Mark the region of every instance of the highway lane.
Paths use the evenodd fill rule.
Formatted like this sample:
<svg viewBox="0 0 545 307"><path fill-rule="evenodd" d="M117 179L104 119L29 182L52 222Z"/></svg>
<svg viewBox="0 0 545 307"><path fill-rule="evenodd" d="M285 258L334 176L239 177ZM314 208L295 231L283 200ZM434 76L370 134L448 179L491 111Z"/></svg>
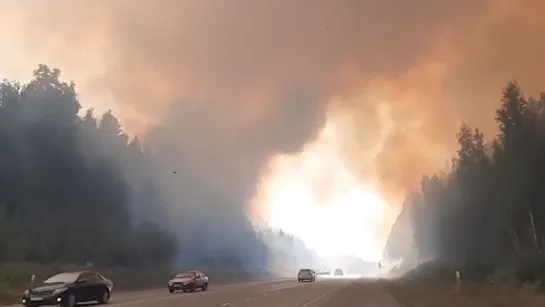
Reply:
<svg viewBox="0 0 545 307"><path fill-rule="evenodd" d="M399 307L399 304L385 291L382 288L376 280L336 278L318 280L314 283L303 283L293 287L287 287L281 290L264 295L240 299L224 307Z"/></svg>
<svg viewBox="0 0 545 307"><path fill-rule="evenodd" d="M171 294L165 289L113 294L109 306L114 307L161 307L180 306L205 307L345 307L398 307L394 299L381 289L376 281L350 278L320 278L315 282L299 283L293 279L276 280L224 285L210 285L207 291L190 293L177 293Z"/></svg>

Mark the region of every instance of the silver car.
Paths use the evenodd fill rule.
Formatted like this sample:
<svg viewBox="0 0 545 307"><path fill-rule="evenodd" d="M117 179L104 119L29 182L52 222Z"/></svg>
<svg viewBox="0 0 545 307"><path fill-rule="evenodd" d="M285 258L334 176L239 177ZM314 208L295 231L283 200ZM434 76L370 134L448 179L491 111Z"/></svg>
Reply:
<svg viewBox="0 0 545 307"><path fill-rule="evenodd" d="M308 269L301 269L298 274L298 282L302 282L306 280L312 282L314 282L316 278L316 273L314 270Z"/></svg>
<svg viewBox="0 0 545 307"><path fill-rule="evenodd" d="M177 274L174 278L168 281L168 289L170 293L181 290L184 292L193 292L197 289L201 289L202 291L206 291L208 286L208 278L203 272L199 271L190 271L186 272Z"/></svg>

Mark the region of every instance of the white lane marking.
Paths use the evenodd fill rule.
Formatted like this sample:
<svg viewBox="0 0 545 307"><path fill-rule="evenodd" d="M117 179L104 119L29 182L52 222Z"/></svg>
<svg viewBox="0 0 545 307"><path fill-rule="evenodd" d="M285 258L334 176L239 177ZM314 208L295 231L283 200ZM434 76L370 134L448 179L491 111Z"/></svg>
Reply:
<svg viewBox="0 0 545 307"><path fill-rule="evenodd" d="M122 302L124 301L118 302L113 302L109 305L114 306L128 306L136 304L151 302L157 301L161 301L173 299L187 298L192 296L187 294L185 295L168 294L165 296L158 296L146 298L144 298L137 300L133 300ZM201 295L207 295L207 293L201 293L203 294L198 294ZM212 294L214 293L213 291Z"/></svg>
<svg viewBox="0 0 545 307"><path fill-rule="evenodd" d="M264 293L260 293L264 296L267 296L270 292L271 294L274 293L279 292L283 290L293 288L297 286L299 286L299 284L294 284L296 285L285 287L279 288L272 290L269 291ZM252 299L251 297L247 297L243 300L246 301L248 301ZM221 306L226 306L230 304L231 303L225 303ZM236 300L235 302L237 302Z"/></svg>
<svg viewBox="0 0 545 307"><path fill-rule="evenodd" d="M268 293L272 293L286 289L302 286L302 284L294 283L296 284L289 284L285 285L281 284L269 286L264 288L263 291Z"/></svg>
<svg viewBox="0 0 545 307"><path fill-rule="evenodd" d="M139 304L144 303L160 301L163 299L156 299L152 300L143 300L135 301L124 303L119 303L111 306L117 306L115 307L123 306L127 306Z"/></svg>
<svg viewBox="0 0 545 307"><path fill-rule="evenodd" d="M300 306L301 307L306 307L318 301L336 290L338 289L336 288L335 288L311 300Z"/></svg>
<svg viewBox="0 0 545 307"><path fill-rule="evenodd" d="M121 302L110 301L110 306L114 307L125 306L129 306L144 303L167 300L170 299L179 298L182 296L173 295L171 294L167 296L153 296L153 297L136 300L132 300L135 298L144 296L147 294L153 293L164 290L160 289L150 289L148 290L137 291L133 291L123 292L119 294ZM230 289L246 285L257 284L261 283L265 284L270 283L282 282L291 280L291 278L276 278L276 279L256 281L244 282L228 284L220 284L216 290L223 292ZM12 305L0 305L0 307L19 307L21 304L14 304ZM281 288L271 292L279 291L286 288ZM231 304L229 303L225 303L224 306ZM267 293L263 294L267 296ZM211 291L206 291L209 293ZM124 301L129 300L131 301Z"/></svg>
<svg viewBox="0 0 545 307"><path fill-rule="evenodd" d="M145 296L159 292L165 291L164 288L159 288L157 289L151 289L139 291L132 291L122 292L118 294L117 298L122 301L119 302L111 301L112 306L119 306L132 305L134 301L132 300L139 298L142 298L136 301L139 303L158 300L165 300L164 294L160 294L159 296L155 296L145 298ZM218 284L214 290L224 291L239 287L241 286L259 284L265 284L272 283L274 286L276 283L280 283L291 280L291 278L286 277L282 278L275 278L268 280L261 280L244 282L228 283L222 284ZM16 307L21 306L18 304L16 305L7 305L9 306L0 305L0 307ZM128 300L130 302L123 302Z"/></svg>
<svg viewBox="0 0 545 307"><path fill-rule="evenodd" d="M138 291L124 291L119 293L115 300L110 301L110 306L128 306L143 303L155 301L160 301L170 299L175 297L164 297L163 295L159 296L155 296L148 298L133 301L133 299L151 294L155 294L156 292L163 291L164 288L158 288L156 289L150 289ZM264 284L271 283L275 286L275 283L280 283L291 280L288 276L283 278L275 278L268 280L261 280L245 282L232 283L218 284L216 290L223 291L242 286L247 285L260 284L260 283ZM0 307L17 307L21 306L20 304L6 305L1 305L0 303ZM121 300L120 302L116 302L117 300ZM123 302L127 300L131 300L127 302Z"/></svg>
<svg viewBox="0 0 545 307"><path fill-rule="evenodd" d="M154 297L146 298L138 300L133 300L126 302L120 301L122 302L112 302L111 306L114 307L125 306L129 306L137 304L152 302L178 298L183 297L183 296L174 295L170 294L166 294L168 296L164 296L164 295ZM254 281L256 282L251 282L234 284L222 285L216 289L219 292L223 292L228 291L238 286L239 287L244 285L271 282L269 281ZM218 292L212 291L213 292L207 291L208 292L199 295L209 295ZM281 288L275 291L283 290ZM271 281L275 282L278 280L273 280ZM7 306L0 306L1 307L9 307ZM230 304L229 302L225 304ZM14 306L19 306L18 304Z"/></svg>
<svg viewBox="0 0 545 307"><path fill-rule="evenodd" d="M171 297L166 297L147 299L139 300L127 302L113 304L110 306L128 306L133 305L150 302L161 301L171 299L180 298L180 296L176 297L177 296L169 296Z"/></svg>

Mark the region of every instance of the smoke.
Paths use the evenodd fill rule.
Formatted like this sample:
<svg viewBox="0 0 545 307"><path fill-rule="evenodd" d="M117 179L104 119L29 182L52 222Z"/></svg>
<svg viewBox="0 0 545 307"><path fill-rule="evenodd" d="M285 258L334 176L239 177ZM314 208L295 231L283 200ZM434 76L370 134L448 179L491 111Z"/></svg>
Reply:
<svg viewBox="0 0 545 307"><path fill-rule="evenodd" d="M59 68L79 85L82 101L99 109L112 108L120 114L126 129L138 134L148 133L152 144L169 148L160 169L179 169L179 177L163 183L171 199L200 209L203 216L219 216L215 212L240 218L253 194L263 164L275 153L300 151L331 118L343 118L345 159L361 178L374 181L391 203L399 203L407 189L416 187L422 173L442 168L455 141L453 136L462 120L476 124L489 134L495 130L490 111L496 107L502 84L515 77L524 88L534 91L538 88L544 65L545 42L539 39L545 29L544 2L535 0L438 0L253 1L249 0L178 1L110 0L81 1L55 0L41 3L29 0L3 0L0 4L3 13L0 48L4 57L0 65L10 76L29 71L40 61ZM221 232L233 229L219 221Z"/></svg>

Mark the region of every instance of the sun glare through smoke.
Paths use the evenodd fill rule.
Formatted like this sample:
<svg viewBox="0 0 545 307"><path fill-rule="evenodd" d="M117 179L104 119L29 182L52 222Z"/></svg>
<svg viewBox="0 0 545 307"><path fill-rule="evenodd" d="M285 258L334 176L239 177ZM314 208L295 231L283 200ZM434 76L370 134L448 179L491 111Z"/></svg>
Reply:
<svg viewBox="0 0 545 307"><path fill-rule="evenodd" d="M258 205L263 211L264 219L274 228L281 229L302 239L308 247L316 251L320 257L345 256L355 256L367 261L377 261L381 258L384 241L377 233L384 215L389 214L390 207L375 191L371 183L360 182L352 172L347 168L340 155L340 148L337 127L330 121L315 141L307 145L302 152L296 155L278 155L271 160L268 175L264 177L257 199Z"/></svg>

